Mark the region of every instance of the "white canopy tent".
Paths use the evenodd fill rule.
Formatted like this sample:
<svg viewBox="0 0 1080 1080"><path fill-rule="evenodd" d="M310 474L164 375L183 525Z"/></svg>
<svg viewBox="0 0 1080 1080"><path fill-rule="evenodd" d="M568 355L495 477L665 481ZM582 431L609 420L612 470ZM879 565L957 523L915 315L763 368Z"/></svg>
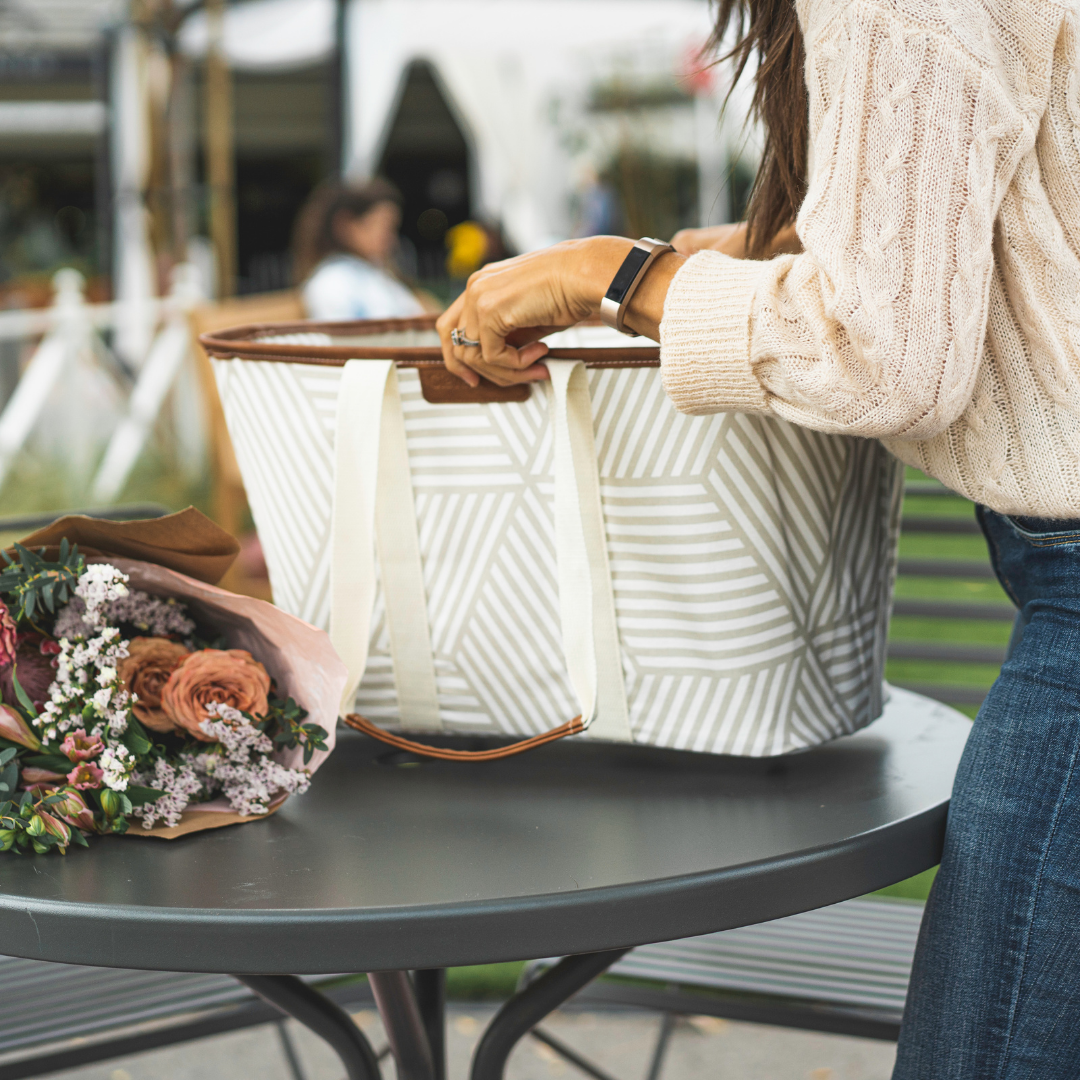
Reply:
<svg viewBox="0 0 1080 1080"><path fill-rule="evenodd" d="M582 113L590 83L615 77L647 82L670 77L686 56L704 43L710 30L709 7L705 0L352 0L348 25L350 172L369 174L378 163L407 65L415 59L428 60L439 74L475 155L476 190L472 194L480 214L500 221L514 245L527 251L568 235L568 195L575 178L574 160L565 136ZM689 152L695 151L691 129Z"/></svg>
<svg viewBox="0 0 1080 1080"><path fill-rule="evenodd" d="M593 121L585 115L589 88L601 80L626 80L643 84L671 81L706 40L711 27L708 0L350 0L346 19L347 95L346 169L351 175L368 176L377 168L409 64L419 59L431 63L473 152L475 212L502 225L514 246L525 251L557 240L570 232L570 197L580 172L580 130ZM334 47L335 0L248 0L229 6L225 23L225 54L235 69L272 71L304 66L328 58ZM699 162L702 220L726 221L727 200L723 192L727 157L723 144L737 137L719 127L722 79L699 89L695 107L663 116L654 131L638 133L640 138L682 142L681 151ZM206 22L197 12L185 23L180 44L192 56L206 51Z"/></svg>

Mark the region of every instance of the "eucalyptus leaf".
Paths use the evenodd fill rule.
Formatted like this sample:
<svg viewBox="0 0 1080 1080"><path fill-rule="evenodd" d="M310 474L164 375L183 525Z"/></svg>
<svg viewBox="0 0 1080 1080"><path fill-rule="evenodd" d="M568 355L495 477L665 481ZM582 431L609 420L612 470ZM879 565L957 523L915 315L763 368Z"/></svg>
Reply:
<svg viewBox="0 0 1080 1080"><path fill-rule="evenodd" d="M12 679L15 692L19 703L31 718L37 718L38 714L36 708L19 681L17 674L18 665L16 663L12 669Z"/></svg>
<svg viewBox="0 0 1080 1080"><path fill-rule="evenodd" d="M148 787L143 787L129 784L126 792L125 792L132 807L139 807L155 801L165 795L165 791Z"/></svg>
<svg viewBox="0 0 1080 1080"><path fill-rule="evenodd" d="M74 767L74 763L62 755L52 754L41 754L39 755L29 755L23 758L23 764L34 767L48 770L66 775Z"/></svg>

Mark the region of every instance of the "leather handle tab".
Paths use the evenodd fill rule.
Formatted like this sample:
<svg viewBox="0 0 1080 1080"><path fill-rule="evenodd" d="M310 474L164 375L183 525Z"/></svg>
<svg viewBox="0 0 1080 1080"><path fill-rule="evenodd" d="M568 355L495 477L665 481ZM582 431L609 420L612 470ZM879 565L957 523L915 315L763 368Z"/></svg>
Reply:
<svg viewBox="0 0 1080 1080"><path fill-rule="evenodd" d="M512 756L571 735L581 734L586 728L580 716L543 734L502 747L489 750L471 751L447 749L425 745L383 730L359 714L347 714L342 719L347 725L362 733L396 748L422 756L446 761L470 761L474 762L498 760Z"/></svg>
<svg viewBox="0 0 1080 1080"><path fill-rule="evenodd" d="M419 376L423 397L427 402L436 404L453 403L521 402L529 399L530 387L528 383L514 384L506 387L502 387L482 377L477 387L471 387L440 364L419 367Z"/></svg>

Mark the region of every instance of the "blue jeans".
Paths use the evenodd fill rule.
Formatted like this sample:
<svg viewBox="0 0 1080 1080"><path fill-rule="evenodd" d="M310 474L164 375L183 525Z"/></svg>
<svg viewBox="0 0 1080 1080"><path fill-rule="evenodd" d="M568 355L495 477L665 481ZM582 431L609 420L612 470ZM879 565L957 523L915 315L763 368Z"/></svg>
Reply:
<svg viewBox="0 0 1080 1080"><path fill-rule="evenodd" d="M926 907L892 1080L1076 1080L1080 1075L1080 522L1006 517L980 507L978 514L1000 582L1021 611L1012 650L975 721L955 781L941 866Z"/></svg>

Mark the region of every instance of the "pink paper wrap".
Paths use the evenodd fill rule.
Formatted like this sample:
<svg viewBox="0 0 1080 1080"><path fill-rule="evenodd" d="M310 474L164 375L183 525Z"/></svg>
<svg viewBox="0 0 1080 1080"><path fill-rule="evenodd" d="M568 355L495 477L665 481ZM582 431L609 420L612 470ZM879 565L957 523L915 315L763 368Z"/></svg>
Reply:
<svg viewBox="0 0 1080 1080"><path fill-rule="evenodd" d="M225 636L227 647L245 649L261 662L276 681L279 695L292 697L309 713L307 721L321 725L327 732L327 751L316 751L306 767L314 774L334 747L340 700L348 677L345 666L336 653L326 633L264 601L232 593L155 564L119 557L90 557L87 562L111 564L129 576L130 586L160 597L173 597L185 604L193 619ZM268 815L243 816L235 812L223 797L185 811L176 827L160 826L145 831L134 818L126 835L171 839L197 831L260 819ZM302 747L277 751L273 757L287 767L304 767ZM284 804L285 795L271 805L270 814Z"/></svg>

